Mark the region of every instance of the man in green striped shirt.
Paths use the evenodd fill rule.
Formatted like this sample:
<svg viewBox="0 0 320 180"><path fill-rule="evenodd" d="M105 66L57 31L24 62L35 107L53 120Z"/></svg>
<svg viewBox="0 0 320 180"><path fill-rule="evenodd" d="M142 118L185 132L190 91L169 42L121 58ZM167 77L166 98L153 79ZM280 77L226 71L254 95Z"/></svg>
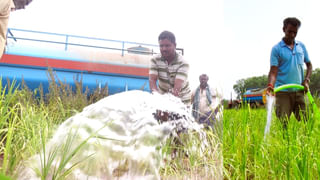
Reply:
<svg viewBox="0 0 320 180"><path fill-rule="evenodd" d="M150 88L152 92L157 92L162 94L167 93L171 93L175 96L179 97L186 105L190 105L191 101L191 91L189 87L188 77L189 65L184 59L182 55L176 52L176 42L174 34L168 31L163 31L158 38L160 49L161 54L157 55L151 59L151 62L149 72L149 82ZM158 80L158 86L156 85Z"/></svg>

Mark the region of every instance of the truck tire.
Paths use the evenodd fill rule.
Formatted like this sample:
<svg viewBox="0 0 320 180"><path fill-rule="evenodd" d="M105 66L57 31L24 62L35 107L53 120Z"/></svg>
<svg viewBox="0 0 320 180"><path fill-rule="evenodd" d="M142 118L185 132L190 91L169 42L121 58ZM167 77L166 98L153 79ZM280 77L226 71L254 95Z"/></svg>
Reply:
<svg viewBox="0 0 320 180"><path fill-rule="evenodd" d="M250 108L252 109L256 109L258 107L256 103L252 102L254 103L250 103Z"/></svg>

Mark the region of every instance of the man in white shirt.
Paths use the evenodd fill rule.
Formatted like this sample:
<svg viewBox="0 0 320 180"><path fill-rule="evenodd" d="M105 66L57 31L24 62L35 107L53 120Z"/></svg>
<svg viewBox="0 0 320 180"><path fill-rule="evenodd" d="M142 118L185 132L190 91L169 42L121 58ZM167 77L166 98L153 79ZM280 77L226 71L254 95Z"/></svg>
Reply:
<svg viewBox="0 0 320 180"><path fill-rule="evenodd" d="M220 105L218 104L216 99L217 97L217 93L213 89L209 87L208 83L207 83L209 79L207 75L203 74L199 76L200 84L197 89L196 88L192 94L191 103L192 101L192 114L196 121L202 124L205 124L205 126L209 126L213 128L213 126L216 120L216 115L219 109L217 106Z"/></svg>

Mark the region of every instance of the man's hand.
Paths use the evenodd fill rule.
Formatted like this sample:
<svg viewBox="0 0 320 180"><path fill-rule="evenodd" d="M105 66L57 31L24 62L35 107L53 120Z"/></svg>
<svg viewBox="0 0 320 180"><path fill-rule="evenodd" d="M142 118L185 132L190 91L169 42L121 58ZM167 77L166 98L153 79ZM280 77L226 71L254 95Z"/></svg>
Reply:
<svg viewBox="0 0 320 180"><path fill-rule="evenodd" d="M304 87L304 92L308 92L309 90L309 85L310 79L306 78L302 83L302 84Z"/></svg>
<svg viewBox="0 0 320 180"><path fill-rule="evenodd" d="M159 92L157 85L157 82L156 84L158 77L159 76L152 74L150 74L149 77L149 86L152 93L155 92Z"/></svg>
<svg viewBox="0 0 320 180"><path fill-rule="evenodd" d="M268 84L268 86L266 90L266 95L270 96L274 96L275 95L273 85L272 84Z"/></svg>
<svg viewBox="0 0 320 180"><path fill-rule="evenodd" d="M305 79L302 83L302 84L304 87L304 91L305 93L309 91L310 78L312 73L312 66L311 62L307 62L309 63L306 63L307 69L306 76L305 74Z"/></svg>
<svg viewBox="0 0 320 180"><path fill-rule="evenodd" d="M180 95L180 91L178 89L174 88L172 94L177 97L181 96Z"/></svg>
<svg viewBox="0 0 320 180"><path fill-rule="evenodd" d="M269 96L273 96L275 95L274 90L274 84L275 84L278 71L278 67L276 66L271 66L270 69L268 77L268 83L266 93Z"/></svg>
<svg viewBox="0 0 320 180"><path fill-rule="evenodd" d="M151 90L152 95L153 94L158 93L160 94L161 93L157 90Z"/></svg>
<svg viewBox="0 0 320 180"><path fill-rule="evenodd" d="M169 92L174 95L174 96L179 97L180 93L180 91L178 89L174 88L170 89L169 88Z"/></svg>
<svg viewBox="0 0 320 180"><path fill-rule="evenodd" d="M179 79L175 79L175 83L173 89L171 89L171 92L174 96L179 97L180 95L181 89L184 82L184 80Z"/></svg>

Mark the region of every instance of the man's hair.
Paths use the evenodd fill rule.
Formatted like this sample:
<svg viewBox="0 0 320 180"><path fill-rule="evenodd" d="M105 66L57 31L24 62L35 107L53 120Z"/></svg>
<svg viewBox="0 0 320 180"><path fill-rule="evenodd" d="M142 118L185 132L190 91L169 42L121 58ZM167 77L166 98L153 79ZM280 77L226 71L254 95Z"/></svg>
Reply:
<svg viewBox="0 0 320 180"><path fill-rule="evenodd" d="M164 39L168 39L171 43L176 44L176 41L175 36L172 32L166 31L164 31L159 35L158 40L159 41Z"/></svg>
<svg viewBox="0 0 320 180"><path fill-rule="evenodd" d="M25 7L33 0L13 0L15 7L14 9L17 10L21 9L25 9Z"/></svg>
<svg viewBox="0 0 320 180"><path fill-rule="evenodd" d="M293 17L289 17L285 19L284 18L283 24L283 28L285 28L290 24L295 27L298 27L298 29L301 25L300 19L299 21L297 18Z"/></svg>
<svg viewBox="0 0 320 180"><path fill-rule="evenodd" d="M202 74L199 76L199 80L202 76L206 76L209 80L209 78L207 74Z"/></svg>

